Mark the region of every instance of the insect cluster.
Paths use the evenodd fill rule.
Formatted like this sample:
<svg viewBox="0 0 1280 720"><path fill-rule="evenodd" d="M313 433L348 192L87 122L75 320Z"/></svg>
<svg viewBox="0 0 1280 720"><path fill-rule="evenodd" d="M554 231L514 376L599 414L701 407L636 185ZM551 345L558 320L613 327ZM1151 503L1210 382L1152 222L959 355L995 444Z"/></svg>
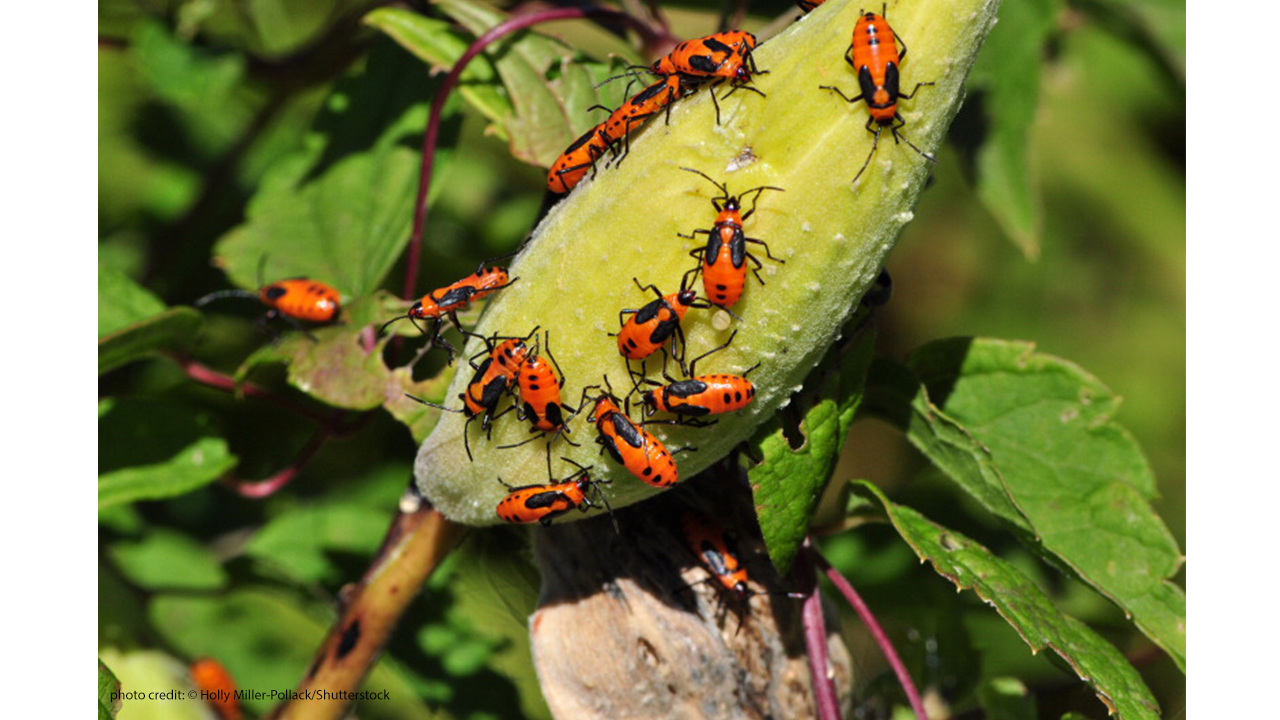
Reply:
<svg viewBox="0 0 1280 720"><path fill-rule="evenodd" d="M546 440L547 482L514 486L496 477L508 490L495 512L505 522L547 524L568 512L608 506L603 479L592 479L593 469L564 458L574 469L558 479L552 468L552 445L560 440L576 447L571 426L580 414L593 427L599 450L641 482L666 490L680 481L675 455L697 449L689 446L669 450L646 427L656 424L707 427L715 422L707 417L744 410L756 397L756 387L748 377L759 365L698 374L698 365L733 343L737 329L726 342L691 359L683 327L690 310L722 312L739 319L733 309L747 290L749 272L763 288L765 260L780 268L786 261L774 255L764 240L748 236L747 225L760 204L783 199L784 188L764 184L733 194L727 184L695 168L683 167L710 183L717 193L709 200L716 214L709 224L678 235L700 244L688 253L696 263L680 276L678 289L668 293L633 276L634 286L654 299L637 308L620 308L615 336L619 354L625 359L631 388L616 392L607 375L583 387L573 406L566 401L566 379L551 350L551 333L535 326L522 335L480 335L464 328L457 314L476 302L519 281L504 268L483 263L473 274L424 295L404 313L387 321L381 329L407 319L429 340L423 348L444 347L452 363L457 350L442 337L447 322L464 336L481 339L485 349L466 360L474 372L454 407L413 399L467 417L462 438L468 458L473 458L471 431L475 420L487 440L495 423L514 410L519 421L529 422L531 438L496 449L507 449L540 439ZM683 42L649 67L632 68L627 76L649 75L653 80L569 146L548 170L546 186L550 199L566 196L590 171L621 164L630 151L630 136L656 115L663 114L669 123L671 105L699 91L710 92L719 124L719 100L740 90L764 96L751 80L769 71L758 69L753 55L759 43L751 32L727 31ZM918 83L910 95L901 92L899 66L907 51L882 14L863 12L857 20L845 58L856 74L860 93L850 98L836 86L819 86L850 102L864 101L868 109L866 128L876 138L854 181L862 175L876 150L881 131L888 128L897 143L904 123L896 104L930 83ZM292 279L265 286L258 295L274 314L293 322L329 322L338 316L337 292L316 280ZM647 359L660 354L662 382L648 379ZM250 294L234 290L202 298L202 302L228 295ZM801 1L806 12L821 3ZM907 141L925 159L932 158ZM633 403L642 419L633 419Z"/></svg>

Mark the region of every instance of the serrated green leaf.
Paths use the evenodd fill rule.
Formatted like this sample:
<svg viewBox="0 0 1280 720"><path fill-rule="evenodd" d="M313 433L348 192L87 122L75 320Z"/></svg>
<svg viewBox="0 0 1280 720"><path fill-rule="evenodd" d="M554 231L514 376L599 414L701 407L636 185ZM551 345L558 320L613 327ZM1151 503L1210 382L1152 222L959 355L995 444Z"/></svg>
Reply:
<svg viewBox="0 0 1280 720"><path fill-rule="evenodd" d="M161 595L150 604L150 614L154 625L163 638L187 656L215 656L238 678L253 679L246 686L264 690L294 688L313 659L312 654L323 639L332 619L329 612L292 595L269 589L241 589L218 597ZM361 703L361 718L433 718L440 717L423 706L392 660L384 657L370 672L362 687L373 692L388 691L389 700ZM258 715L264 714L279 701L268 698L249 698L244 701L245 708Z"/></svg>
<svg viewBox="0 0 1280 720"><path fill-rule="evenodd" d="M1039 539L1030 546L1044 557L1067 564L1070 570L1133 616L1135 624L1185 669L1185 595L1168 580L1181 568L1182 556L1171 533L1146 501L1156 495L1154 477L1142 451L1127 431L1112 420L1120 401L1105 385L1074 364L1035 352L1031 343L983 339L957 339L930 343L912 354L909 363L936 404L966 430L987 455Z"/></svg>
<svg viewBox="0 0 1280 720"><path fill-rule="evenodd" d="M137 540L124 540L113 542L105 550L117 569L135 585L143 589L196 590L217 590L225 585L227 576L216 556L204 545L183 534L157 528Z"/></svg>
<svg viewBox="0 0 1280 720"><path fill-rule="evenodd" d="M217 260L237 287L256 289L260 283L292 276L307 276L330 284L350 299L373 292L408 243L418 178L420 137L426 120L429 77L421 64L385 41L373 45L363 69L338 82L305 140L303 149L277 162L265 176L246 210L247 220L220 239L215 248ZM266 265L260 278L260 262Z"/></svg>
<svg viewBox="0 0 1280 720"><path fill-rule="evenodd" d="M99 658L98 673L98 720L112 720L118 712L121 706L121 701L119 697L120 682L106 665Z"/></svg>
<svg viewBox="0 0 1280 720"><path fill-rule="evenodd" d="M234 467L237 461L230 453L226 442L219 438L206 437L198 440L166 461L151 465L131 467L100 475L98 479L98 508L103 509L120 503L176 497L213 482Z"/></svg>
<svg viewBox="0 0 1280 720"><path fill-rule="evenodd" d="M872 364L867 381L865 408L872 414L896 426L906 434L908 440L990 511L1020 531L1030 533L1032 528L1006 486L988 451L963 427L932 402L927 391L907 367L885 358L877 358Z"/></svg>
<svg viewBox="0 0 1280 720"><path fill-rule="evenodd" d="M462 55L474 39L458 33L452 23L398 7L382 7L372 11L363 17L363 22L382 31L411 53L438 69L451 68ZM462 74L456 91L484 116L493 122L493 128L503 140L508 139L502 121L515 112L510 100L502 88L498 75L489 58L482 54L472 60Z"/></svg>
<svg viewBox="0 0 1280 720"><path fill-rule="evenodd" d="M1159 717L1159 707L1140 676L1119 651L1078 620L1059 612L1037 586L1015 568L965 536L936 524L909 508L893 504L873 485L860 481L856 487L878 501L894 527L922 560L928 560L937 572L953 582L960 590L971 589L998 612L1019 634L1036 653L1049 647L1068 663L1080 678L1091 686L1110 712L1122 720L1154 720Z"/></svg>
<svg viewBox="0 0 1280 720"><path fill-rule="evenodd" d="M1042 219L1039 188L1030 153L1030 134L1038 106L1040 78L1045 48L1064 4L1060 0L1018 0L1002 3L999 22L987 40L982 54L971 73L969 83L970 100L956 126L954 136L961 144L972 167L978 195L1014 243L1030 258L1038 257Z"/></svg>
<svg viewBox="0 0 1280 720"><path fill-rule="evenodd" d="M864 383L874 350L875 334L870 327L857 333L849 348L837 346L814 372L798 402L805 404L810 393L818 399L804 412L798 428L804 437L804 444L793 451L777 418L765 424L753 440L764 460L747 471L763 537L772 562L781 574L785 574L809 530L814 511L838 459L856 410L862 399Z"/></svg>
<svg viewBox="0 0 1280 720"><path fill-rule="evenodd" d="M388 521L388 510L334 503L296 508L271 520L250 540L245 549L247 555L267 562L296 581L305 583L342 580L341 571L325 553L333 551L369 556L376 551L385 533Z"/></svg>
<svg viewBox="0 0 1280 720"><path fill-rule="evenodd" d="M851 178L872 144L864 107L846 104L818 85L856 82L843 56L860 6L850 0L831 0L758 47L754 57L762 72L751 80L758 93L738 92L720 101L720 126L707 90L673 103L669 125L654 121L631 136L628 160L584 181L550 211L510 270L523 280L494 295L474 332L524 336L536 325L551 331L569 399L608 376L617 391L627 392L628 369L609 333L619 326L618 310L640 307L654 296L635 287L633 277L672 293L687 270L693 242L677 236L712 224L714 187L679 167L694 167L725 182L734 193L770 184L786 190L762 195L745 231L762 240L787 264L764 262L762 286L753 279L735 309L742 322L702 310L691 311L683 324L691 358L727 341L731 326L740 332L732 345L714 356L715 371L740 373L760 362L751 377L758 390L754 402L742 411L722 416L714 429L652 425L653 435L673 452L689 446L699 450L675 455L681 478L695 475L745 440L787 400L832 344L895 242L928 175L927 161L905 148L885 145L854 187ZM534 483L546 478L546 455L541 444L497 451L493 447L527 439L528 426L504 420L494 424L491 439L470 426L474 463L463 450L464 417L449 413L421 446L414 472L421 490L450 520L482 526L500 522L493 511L504 490L493 478ZM894 24L931 52L913 55L914 71L939 83L911 102L912 139L922 150L934 150L956 109L964 76L994 14L994 1L971 0L962 7L933 0L901 8ZM595 453L599 447L584 442L580 448L559 444L554 450L584 465L594 464L615 509L659 492ZM446 397L459 395L472 373L457 374ZM659 361L650 361L645 371L660 381ZM593 432L582 415L573 431ZM466 352L476 354L481 344L473 340Z"/></svg>

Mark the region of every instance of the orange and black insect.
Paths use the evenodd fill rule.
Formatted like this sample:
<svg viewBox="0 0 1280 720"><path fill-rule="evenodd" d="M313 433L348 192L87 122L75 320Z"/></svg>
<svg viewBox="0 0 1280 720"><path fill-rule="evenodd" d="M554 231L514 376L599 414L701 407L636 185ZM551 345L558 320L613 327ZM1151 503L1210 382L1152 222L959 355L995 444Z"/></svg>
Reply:
<svg viewBox="0 0 1280 720"><path fill-rule="evenodd" d="M753 34L742 31L727 31L681 42L666 56L654 62L651 67L652 72L665 76L678 73L696 77L712 77L730 80L737 84L749 82L753 74L762 74L755 65L753 53L758 41Z"/></svg>
<svg viewBox="0 0 1280 720"><path fill-rule="evenodd" d="M877 148L881 131L888 127L896 142L903 141L929 162L935 162L934 158L921 150L898 132L906 123L897 109L898 99L912 99L920 87L935 84L931 82L918 83L911 93L900 92L900 65L907 53L906 44L894 32L883 15L865 12L855 24L850 47L844 57L857 74L860 94L852 98L847 97L840 89L833 86L819 86L837 93L845 102L854 103L860 100L866 103L869 115L865 128L874 134L873 145L866 160L855 177L855 183L868 165ZM902 52L898 52L898 43L902 43Z"/></svg>
<svg viewBox="0 0 1280 720"><path fill-rule="evenodd" d="M533 423L533 432L562 434L569 431L567 421L577 410L562 403L562 392L565 381L564 376L549 348L549 331L545 331L542 347L535 341L517 375L516 384L519 396L518 417L522 420L531 419ZM550 362L543 359L543 349Z"/></svg>
<svg viewBox="0 0 1280 720"><path fill-rule="evenodd" d="M798 6L804 13L808 13L825 2L825 0L796 0Z"/></svg>
<svg viewBox="0 0 1280 720"><path fill-rule="evenodd" d="M763 96L763 92L749 85L753 75L768 73L758 69L755 63L753 52L757 44L756 36L744 31L727 31L708 36L685 41L676 46L668 55L654 62L650 69L654 73L665 76L680 74L690 78L714 78L712 86L728 81L732 88L725 96L730 95L738 89L745 89ZM712 98L716 114L716 123L720 123L720 112L718 102L713 90Z"/></svg>
<svg viewBox="0 0 1280 720"><path fill-rule="evenodd" d="M804 598L802 593L778 593L758 592L751 589L747 567L738 554L734 552L727 534L719 524L698 512L687 510L681 518L681 530L687 545L700 562L710 573L714 581L737 602L740 616L746 613L750 597L759 594L783 595L794 598Z"/></svg>
<svg viewBox="0 0 1280 720"><path fill-rule="evenodd" d="M511 407L499 413L497 409L503 395L509 391L528 355L527 340L538 331L536 326L529 336L518 338L494 336L485 339L486 349L472 357L469 362L475 373L463 393L458 396L464 403L460 410L451 409L405 393L409 398L429 406L446 411L463 413L468 419L464 428L464 445L469 459L473 459L469 446L469 429L471 422L480 416L482 429L488 438L491 432L493 421L510 411ZM486 357L479 365L475 360L481 357Z"/></svg>
<svg viewBox="0 0 1280 720"><path fill-rule="evenodd" d="M514 283L519 278L510 278L506 269L499 267L486 267L482 264L474 273L449 285L433 290L412 305L406 314L392 319L381 327L380 334L390 325L399 320L408 319L423 333L442 346L449 352L451 362L456 349L439 337L440 327L445 317L464 334L457 317L457 312L467 309L470 304ZM416 324L418 320L432 320L434 324L429 332Z"/></svg>
<svg viewBox="0 0 1280 720"><path fill-rule="evenodd" d="M259 322L265 323L279 318L315 339L298 321L321 324L334 321L340 309L340 293L332 287L319 281L298 277L281 280L265 285L255 292L244 290L226 290L214 292L197 299L193 304L200 307L217 300L233 297L254 298L270 308Z"/></svg>
<svg viewBox="0 0 1280 720"><path fill-rule="evenodd" d="M712 304L726 309L732 307L742 295L746 280L746 261L750 260L755 266L751 271L763 286L764 282L759 273L762 263L746 249L746 244L751 243L762 246L768 258L780 264L786 261L772 256L767 244L759 239L746 237L743 228L744 223L755 211L759 195L766 190L784 191L781 187L765 186L754 188L736 196L731 195L725 186L699 171L691 168L681 169L698 174L716 186L723 194L711 200L718 214L712 229L694 230L691 234L678 236L693 239L700 234L708 235L707 245L689 252L691 256L700 261L700 266L689 272L693 274L701 273L706 296ZM754 192L750 209L743 213L741 199Z"/></svg>
<svg viewBox="0 0 1280 720"><path fill-rule="evenodd" d="M723 588L745 601L752 593L748 584L749 577L745 566L731 549L722 528L705 516L690 510L685 512L681 521L682 532L689 548Z"/></svg>
<svg viewBox="0 0 1280 720"><path fill-rule="evenodd" d="M629 137L632 130L657 113L665 111L669 122L670 105L688 93L694 87L692 82L678 74L671 74L649 85L611 113L608 119L599 126L599 131L610 145L621 142L622 147L615 162L620 162L629 153ZM603 106L593 106L592 110Z"/></svg>
<svg viewBox="0 0 1280 720"><path fill-rule="evenodd" d="M596 424L598 434L596 441L616 462L641 481L658 488L669 488L678 482L678 470L672 454L657 438L629 419L618 406L616 398L609 391L595 399L595 405L587 421ZM586 400L587 391L599 386L583 388L583 404ZM694 448L682 448L678 452Z"/></svg>
<svg viewBox="0 0 1280 720"><path fill-rule="evenodd" d="M585 176L588 170L594 170L596 161L605 154L616 139L605 132L605 122L589 130L571 144L549 169L547 177L547 190L554 195L564 195L571 191Z"/></svg>
<svg viewBox="0 0 1280 720"><path fill-rule="evenodd" d="M754 399L755 387L746 377L759 366L759 362L741 375L723 374L696 375L696 363L711 354L728 347L736 335L736 330L724 344L694 359L690 364L690 378L678 381L666 374L668 385L663 385L655 381L645 380L645 384L654 385L656 389L643 392L642 397L645 415L649 416L658 411L675 414L681 419L728 413L745 408Z"/></svg>
<svg viewBox="0 0 1280 720"><path fill-rule="evenodd" d="M189 671L192 680L204 699L221 720L241 720L243 714L236 696L236 686L231 675L221 663L211 658L201 658L191 664Z"/></svg>
<svg viewBox="0 0 1280 720"><path fill-rule="evenodd" d="M575 509L585 512L590 508L602 506L609 510L608 503L599 487L609 481L593 480L588 476L592 466L584 467L566 458L561 458L579 468L574 473L560 481L553 481L547 484L538 484L514 487L499 479L510 491L497 505L496 512L501 519L513 523L529 523L538 522L544 525L550 525L553 519Z"/></svg>
<svg viewBox="0 0 1280 720"><path fill-rule="evenodd" d="M624 309L619 312L620 329L617 334L619 353L629 360L643 359L660 350L666 355L665 343L673 338L673 353L683 368L684 348L684 338L681 323L689 308L710 308L710 303L698 299L695 291L683 287L677 292L665 296L653 285L641 286L637 278L632 279L642 292L652 290L658 298L639 309ZM624 315L631 315L631 319L624 319Z"/></svg>

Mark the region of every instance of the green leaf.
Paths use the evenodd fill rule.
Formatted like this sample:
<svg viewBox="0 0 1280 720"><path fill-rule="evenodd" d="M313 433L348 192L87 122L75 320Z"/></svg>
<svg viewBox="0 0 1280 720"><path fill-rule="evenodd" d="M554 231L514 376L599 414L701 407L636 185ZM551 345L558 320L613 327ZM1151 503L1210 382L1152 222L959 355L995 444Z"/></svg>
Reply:
<svg viewBox="0 0 1280 720"><path fill-rule="evenodd" d="M1029 141L1038 105L1040 76L1047 43L1063 8L1062 0L1018 0L1001 4L999 22L990 35L969 79L969 98L952 134L961 144L977 186L977 194L1010 238L1030 258L1038 257L1042 219L1038 179L1034 176Z"/></svg>
<svg viewBox="0 0 1280 720"><path fill-rule="evenodd" d="M633 278L672 293L687 270L693 242L678 235L715 222L711 201L718 191L702 178L678 169L689 166L716 177L737 193L768 184L786 190L763 194L745 230L787 263L764 262L762 286L753 279L735 310L742 322L716 312L693 309L682 323L691 358L727 341L731 326L739 332L733 344L713 358L716 372L740 373L759 363L751 378L758 391L750 407L721 417L713 432L691 427L652 426L651 433L671 451L694 446L699 451L676 454L680 477L688 478L725 456L779 410L825 354L876 275L906 222L929 172L928 163L912 151L888 145L853 187L854 157L864 158L872 143L863 106L851 106L816 85L840 82L851 88L856 81L847 64L829 61L844 55L859 6L851 1L832 0L759 46L754 57L762 72L751 81L763 95L738 91L720 102L720 127L707 90L673 103L669 125L655 119L632 136L626 162L601 169L550 210L510 269L521 280L493 296L474 333L524 336L536 325L551 332L568 399L608 377L616 390L627 393L628 368L609 333L618 329L620 309L641 307L655 296L636 287ZM506 420L494 423L490 439L457 413L444 416L420 448L414 472L422 492L449 519L474 526L500 523L493 510L504 492L494 478L536 483L546 478L546 455L540 443L499 451L494 447L528 439L528 426ZM931 52L911 57L920 76L936 78L939 84L912 102L913 141L925 151L935 149L958 105L964 75L993 17L995 2L968 0L963 6L931 0L901 8L894 25ZM658 493L597 452L590 442L575 447L560 444L554 449L610 481L609 501L615 509ZM457 397L472 373L456 374L446 397ZM469 431L475 463L467 460L462 432ZM644 371L660 382L659 360L653 358ZM582 416L574 431L594 432ZM466 352L475 354L481 346L474 338Z"/></svg>
<svg viewBox="0 0 1280 720"><path fill-rule="evenodd" d="M988 510L1021 531L1031 533L1031 525L1017 505L987 450L963 427L932 402L927 391L909 369L890 360L878 357L872 365L867 381L866 408L870 413L896 426L905 433L909 441L981 503Z"/></svg>
<svg viewBox="0 0 1280 720"><path fill-rule="evenodd" d="M952 581L960 590L971 589L1002 616L1036 653L1048 648L1065 660L1080 678L1090 685L1111 713L1123 720L1155 719L1159 717L1159 708L1140 676L1119 651L1078 620L1059 612L1037 586L1011 565L963 535L936 524L909 508L893 504L873 485L860 481L855 488L876 499L895 528L922 560L928 560L937 572Z"/></svg>
<svg viewBox="0 0 1280 720"><path fill-rule="evenodd" d="M120 572L135 585L143 589L196 590L217 590L226 584L227 576L217 558L207 547L180 533L157 529L136 540L124 540L111 543L105 550Z"/></svg>
<svg viewBox="0 0 1280 720"><path fill-rule="evenodd" d="M185 348L191 344L201 326L201 317L190 308L176 308L169 311L161 300L122 273L106 266L98 265L98 362L100 375L127 363L163 350L173 350Z"/></svg>
<svg viewBox="0 0 1280 720"><path fill-rule="evenodd" d="M98 296L98 337L109 335L163 312L167 309L163 301L122 273L110 267L99 265L97 272Z"/></svg>
<svg viewBox="0 0 1280 720"><path fill-rule="evenodd" d="M1156 495L1155 481L1148 462L1130 433L1112 419L1121 401L1105 385L1076 365L1051 356L1035 353L1031 343L981 339L956 339L931 343L913 353L909 363L937 405L965 429L984 449L1038 538L1031 547L1047 558L1065 563L1069 570L1122 607L1140 629L1165 650L1185 669L1185 595L1169 581L1184 560L1170 532L1147 501Z"/></svg>
<svg viewBox="0 0 1280 720"><path fill-rule="evenodd" d="M764 425L753 440L764 461L750 468L748 474L764 540L771 559L780 574L785 574L808 531L817 504L831 476L863 393L863 387L874 350L875 332L868 328L855 335L850 347L836 345L806 383L806 389L791 404L806 404L814 396L813 405L806 410L789 406L783 412L789 415L803 413L798 429L805 441L793 450L777 417Z"/></svg>
<svg viewBox="0 0 1280 720"><path fill-rule="evenodd" d="M121 701L119 697L120 682L106 665L99 658L98 677L98 720L112 720L121 709Z"/></svg>
<svg viewBox="0 0 1280 720"><path fill-rule="evenodd" d="M99 454L99 510L134 500L165 498L183 494L215 480L235 465L235 458L229 454L225 440L211 436L213 432L204 416L177 402L151 399L119 398L100 404L98 428Z"/></svg>
<svg viewBox="0 0 1280 720"><path fill-rule="evenodd" d="M202 326L202 318L195 310L180 307L169 310L125 328L113 334L101 336L98 342L98 371L100 375L133 361L164 351L186 349L192 345Z"/></svg>
<svg viewBox="0 0 1280 720"><path fill-rule="evenodd" d="M236 374L236 382L244 382L256 368L266 364L279 363L287 364L287 379L292 386L329 405L352 410L367 410L383 406L410 429L416 439L424 437L437 422L439 413L406 397L406 393L438 402L452 377L452 370L445 367L437 377L415 381L410 367L388 368L383 360L383 352L390 335L366 350L364 344L374 338L377 327L394 315L406 313L405 303L382 291L344 306L339 323L309 331L314 338L298 332L288 333L277 342L261 347L242 363ZM415 335L417 330L405 323Z"/></svg>
<svg viewBox="0 0 1280 720"><path fill-rule="evenodd" d="M175 455L167 461L150 465L131 467L99 475L98 482L98 508L103 509L120 503L176 497L213 482L234 467L237 461L230 453L226 442L219 438L206 437L198 440Z"/></svg>
<svg viewBox="0 0 1280 720"><path fill-rule="evenodd" d="M426 98L431 82L421 64L384 41L373 45L362 70L339 81L303 143L303 149L275 163L246 207L247 221L229 232L216 245L217 260L237 287L248 288L288 276L307 276L330 284L350 298L372 293L401 254L409 238L419 167L419 147L427 113ZM265 258L265 277L259 277L259 267Z"/></svg>
<svg viewBox="0 0 1280 720"><path fill-rule="evenodd" d="M474 39L456 31L453 23L399 7L381 7L364 16L363 22L384 32L412 54L431 64L434 69L446 71L454 65ZM514 113L514 109L498 78L497 71L487 56L482 54L472 60L462 74L456 91L484 116L492 121L494 130L503 141L507 139L502 122L506 117Z"/></svg>
<svg viewBox="0 0 1280 720"><path fill-rule="evenodd" d="M342 580L342 570L325 553L335 551L370 557L376 550L387 529L389 512L387 508L380 509L333 503L298 507L271 520L250 540L245 549L247 555L269 563L295 581L306 583Z"/></svg>
<svg viewBox="0 0 1280 720"><path fill-rule="evenodd" d="M263 690L294 688L312 661L312 655L323 639L332 619L331 612L294 595L267 589L242 589L220 596L160 595L150 605L151 620L162 638L188 657L209 656L218 658L236 678L252 679L245 686ZM373 692L388 691L389 700L360 703L361 718L398 718L423 719L439 717L423 706L390 657L384 657L368 675L362 688ZM244 701L245 708L256 715L263 715L279 701L268 698L249 698Z"/></svg>
<svg viewBox="0 0 1280 720"><path fill-rule="evenodd" d="M173 36L172 31L158 20L148 20L139 24L132 41L131 49L135 64L150 88L165 104L181 112L181 130L190 135L182 140L205 153L208 162L229 149L253 120L256 109L253 95L244 91L246 59L238 53L215 53ZM187 196L194 198L194 191Z"/></svg>
<svg viewBox="0 0 1280 720"><path fill-rule="evenodd" d="M622 81L598 90L596 85L615 72L614 64L581 60L573 49L558 41L526 29L496 41L468 65L459 88L465 98L502 129L500 135L510 140L510 151L516 158L543 167L551 165L574 139L605 117L588 114L587 108L600 104L612 107L621 103L628 86ZM436 6L470 31L474 37L462 39L450 33L439 22L405 10L381 9L371 12L365 20L388 33L411 52L435 66L452 66L474 39L510 17L485 5L463 0L437 0Z"/></svg>

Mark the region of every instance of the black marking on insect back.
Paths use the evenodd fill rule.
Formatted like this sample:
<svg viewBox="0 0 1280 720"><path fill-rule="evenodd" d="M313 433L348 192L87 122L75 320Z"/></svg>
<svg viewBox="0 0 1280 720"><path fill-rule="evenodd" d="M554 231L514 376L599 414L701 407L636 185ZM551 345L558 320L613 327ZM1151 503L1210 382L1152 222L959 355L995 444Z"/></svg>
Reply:
<svg viewBox="0 0 1280 720"><path fill-rule="evenodd" d="M685 398L705 392L708 389L706 383L696 380L685 380L672 383L666 387L668 395L681 398Z"/></svg>
<svg viewBox="0 0 1280 720"><path fill-rule="evenodd" d="M650 99L656 96L667 87L667 81L664 79L650 85L632 99L635 106L639 106Z"/></svg>
<svg viewBox="0 0 1280 720"><path fill-rule="evenodd" d="M347 627L343 632L339 643L335 650L335 660L340 661L355 648L361 637L360 620L356 617Z"/></svg>
<svg viewBox="0 0 1280 720"><path fill-rule="evenodd" d="M275 301L287 294L289 292L286 288L279 285L271 285L266 288L263 295L269 300Z"/></svg>
<svg viewBox="0 0 1280 720"><path fill-rule="evenodd" d="M532 495L525 500L524 506L529 509L539 509L551 507L565 499L562 492L550 490Z"/></svg>
<svg viewBox="0 0 1280 720"><path fill-rule="evenodd" d="M492 379L484 386L479 403L488 410L492 410L496 407L507 387L507 378L501 375Z"/></svg>
<svg viewBox="0 0 1280 720"><path fill-rule="evenodd" d="M733 237L729 244L731 261L735 269L740 269L744 266L746 255L746 250L745 237L741 228L735 228Z"/></svg>
<svg viewBox="0 0 1280 720"><path fill-rule="evenodd" d="M560 404L552 403L546 407L545 412L546 420L553 426L559 427L564 425Z"/></svg>
<svg viewBox="0 0 1280 720"><path fill-rule="evenodd" d="M694 55L689 58L689 66L696 71L704 73L713 73L718 70L720 63L715 62L711 57L704 55Z"/></svg>
<svg viewBox="0 0 1280 720"><path fill-rule="evenodd" d="M670 306L666 302L665 298L652 301L637 311L634 317L636 323L643 325L657 316L663 308L670 310Z"/></svg>
<svg viewBox="0 0 1280 720"><path fill-rule="evenodd" d="M667 341L675 332L679 327L679 318L672 313L669 317L659 322L650 336L649 342L654 345L661 345Z"/></svg>
<svg viewBox="0 0 1280 720"><path fill-rule="evenodd" d="M890 98L892 103L896 103L899 96L900 80L900 76L898 67L896 63L890 62L886 66L884 87Z"/></svg>
<svg viewBox="0 0 1280 720"><path fill-rule="evenodd" d="M615 443L611 437L602 435L597 438L597 440L609 454L612 459L617 463L625 466L625 462L620 453Z"/></svg>
<svg viewBox="0 0 1280 720"><path fill-rule="evenodd" d="M733 54L734 48L713 37L703 39L703 45L713 52L718 53Z"/></svg>
<svg viewBox="0 0 1280 720"><path fill-rule="evenodd" d="M475 288L468 286L464 286L451 289L438 298L432 298L440 306L445 307L469 302L471 298L476 292Z"/></svg>
<svg viewBox="0 0 1280 720"><path fill-rule="evenodd" d="M640 429L638 428L628 419L620 413L614 413L609 417L609 421L613 423L615 435L620 438L629 445L637 449L642 447L644 443L644 438Z"/></svg>
<svg viewBox="0 0 1280 720"><path fill-rule="evenodd" d="M715 575L725 575L730 574L722 554L710 541L704 540L701 545L700 555Z"/></svg>
<svg viewBox="0 0 1280 720"><path fill-rule="evenodd" d="M858 69L858 78L859 84L863 98L869 105L873 105L872 100L875 95L877 88L875 81L868 66L864 65Z"/></svg>
<svg viewBox="0 0 1280 720"><path fill-rule="evenodd" d="M572 143L563 154L568 154L580 148L588 142L596 132L596 128L593 127Z"/></svg>
<svg viewBox="0 0 1280 720"><path fill-rule="evenodd" d="M710 232L704 255L704 262L708 265L714 265L720 254L722 245L722 241L718 232Z"/></svg>

